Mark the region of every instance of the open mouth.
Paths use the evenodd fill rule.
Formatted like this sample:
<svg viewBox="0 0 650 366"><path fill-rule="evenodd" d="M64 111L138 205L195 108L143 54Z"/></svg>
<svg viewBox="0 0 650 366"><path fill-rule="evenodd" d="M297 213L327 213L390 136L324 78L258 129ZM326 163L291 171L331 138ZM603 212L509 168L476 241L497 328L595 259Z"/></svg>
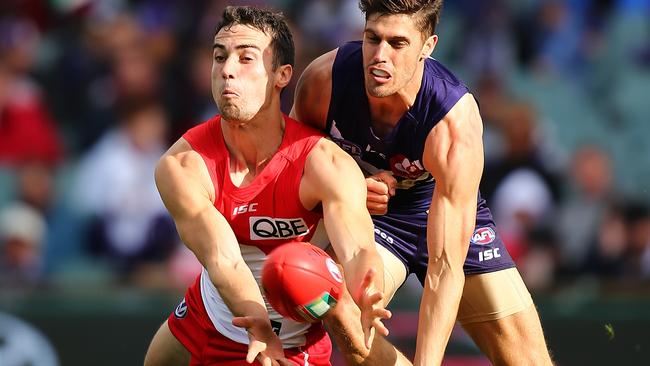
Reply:
<svg viewBox="0 0 650 366"><path fill-rule="evenodd" d="M383 70L376 68L371 68L370 71L370 75L375 81L379 83L383 83L388 82L391 78L391 74Z"/></svg>

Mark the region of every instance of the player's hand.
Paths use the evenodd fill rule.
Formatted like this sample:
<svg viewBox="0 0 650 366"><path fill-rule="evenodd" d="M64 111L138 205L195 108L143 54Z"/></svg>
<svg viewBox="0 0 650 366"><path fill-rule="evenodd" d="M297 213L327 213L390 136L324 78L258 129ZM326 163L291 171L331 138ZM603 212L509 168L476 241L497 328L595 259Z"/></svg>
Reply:
<svg viewBox="0 0 650 366"><path fill-rule="evenodd" d="M382 322L382 319L389 319L392 315L390 311L384 308L383 299L383 293L375 289L373 285L376 274L376 270L371 267L365 275L359 290L360 292L358 297L359 301L359 305L361 312L361 321L366 348L370 349L374 336L375 331L384 336L387 336L389 332Z"/></svg>
<svg viewBox="0 0 650 366"><path fill-rule="evenodd" d="M367 208L371 215L381 215L386 214L389 198L395 195L395 188L397 184L397 181L389 171L382 171L366 178L367 191Z"/></svg>
<svg viewBox="0 0 650 366"><path fill-rule="evenodd" d="M249 346L246 361L251 364L256 359L264 366L295 366L290 361L285 358L281 343L279 338L273 331L270 324L267 319L250 316L243 317L234 317L231 323L236 326L246 328L249 336Z"/></svg>

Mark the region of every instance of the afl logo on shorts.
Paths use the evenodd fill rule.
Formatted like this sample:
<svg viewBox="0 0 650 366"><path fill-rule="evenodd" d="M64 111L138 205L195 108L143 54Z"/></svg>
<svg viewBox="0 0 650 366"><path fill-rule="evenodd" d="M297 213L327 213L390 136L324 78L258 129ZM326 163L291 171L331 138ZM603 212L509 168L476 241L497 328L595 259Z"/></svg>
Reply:
<svg viewBox="0 0 650 366"><path fill-rule="evenodd" d="M478 245L486 245L492 243L496 238L496 233L492 228L488 227L485 227L476 229L472 237L471 242Z"/></svg>
<svg viewBox="0 0 650 366"><path fill-rule="evenodd" d="M326 258L326 265L329 271L332 276L337 282L341 283L343 282L343 278L341 273L338 267L334 261L330 258Z"/></svg>
<svg viewBox="0 0 650 366"><path fill-rule="evenodd" d="M174 312L175 317L179 319L180 319L184 318L187 314L187 307L185 299L183 299L179 305L176 308Z"/></svg>

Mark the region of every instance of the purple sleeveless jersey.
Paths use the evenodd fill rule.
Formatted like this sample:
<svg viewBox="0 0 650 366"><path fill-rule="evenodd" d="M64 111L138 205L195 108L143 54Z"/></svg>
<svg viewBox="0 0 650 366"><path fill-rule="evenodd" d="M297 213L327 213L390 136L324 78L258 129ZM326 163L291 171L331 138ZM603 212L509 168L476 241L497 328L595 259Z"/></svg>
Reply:
<svg viewBox="0 0 650 366"><path fill-rule="evenodd" d="M387 215L373 216L376 241L397 256L405 265L409 273L415 273L423 284L428 258L426 239L427 214L435 185L434 178L423 168L422 157L426 138L431 130L468 91L467 87L435 59L426 59L422 84L414 104L402 117L395 128L385 137L380 139L372 132L368 100L365 92L361 42L348 42L339 48L332 70L332 92L327 121L327 130L333 140L354 158L365 173L373 174L379 170L391 171L398 181L396 194L389 202ZM464 267L465 274L485 273L513 267L513 262L497 232L491 213L485 201L479 194L477 204L477 220Z"/></svg>

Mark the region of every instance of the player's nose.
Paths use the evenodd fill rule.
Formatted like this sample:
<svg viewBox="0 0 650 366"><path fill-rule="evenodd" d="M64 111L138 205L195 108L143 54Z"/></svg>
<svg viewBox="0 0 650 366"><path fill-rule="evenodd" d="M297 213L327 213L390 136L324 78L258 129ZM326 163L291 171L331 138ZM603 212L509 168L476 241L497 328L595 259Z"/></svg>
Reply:
<svg viewBox="0 0 650 366"><path fill-rule="evenodd" d="M385 62L387 57L388 48L389 46L387 42L386 42L381 41L374 49L373 57L372 59L373 63L378 63Z"/></svg>
<svg viewBox="0 0 650 366"><path fill-rule="evenodd" d="M227 79L233 79L235 76L236 71L237 67L237 59L234 57L227 57L225 61L222 63L221 68L221 74L222 78Z"/></svg>

